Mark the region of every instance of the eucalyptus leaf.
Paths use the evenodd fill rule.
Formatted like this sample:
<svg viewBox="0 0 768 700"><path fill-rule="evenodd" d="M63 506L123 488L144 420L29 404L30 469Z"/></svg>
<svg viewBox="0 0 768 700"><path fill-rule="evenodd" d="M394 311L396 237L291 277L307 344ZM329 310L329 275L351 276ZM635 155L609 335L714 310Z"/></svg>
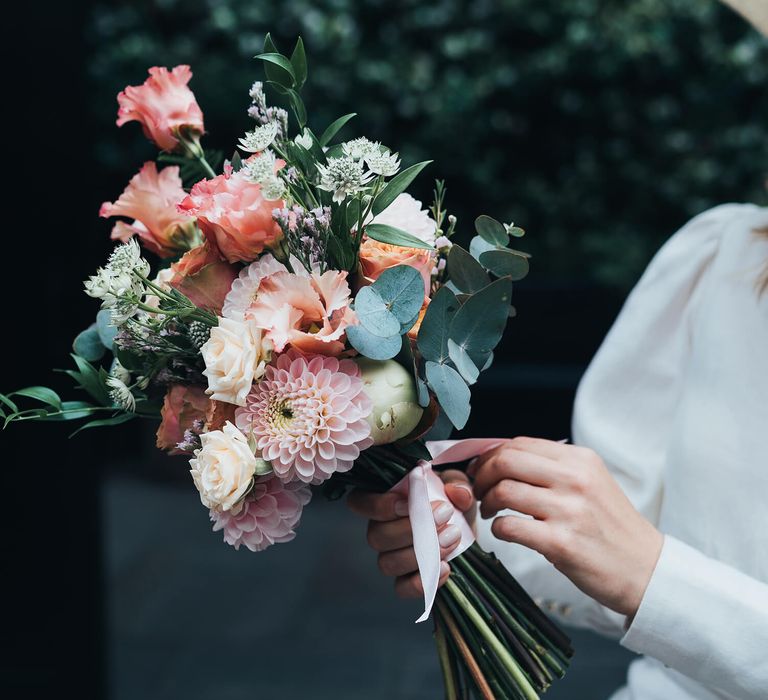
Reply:
<svg viewBox="0 0 768 700"><path fill-rule="evenodd" d="M89 361L97 361L102 358L105 353L105 347L100 337L99 331L96 323L92 323L88 328L77 335L73 342L72 346L75 353Z"/></svg>
<svg viewBox="0 0 768 700"><path fill-rule="evenodd" d="M454 293L448 287L444 286L437 291L427 308L418 333L417 344L420 352L425 359L440 363L446 362L449 358L448 346L449 330L451 322L460 307L459 303Z"/></svg>
<svg viewBox="0 0 768 700"><path fill-rule="evenodd" d="M41 386L33 386L18 390L12 393L13 396L21 396L34 399L51 406L57 409L61 409L62 401L56 392L49 388Z"/></svg>
<svg viewBox="0 0 768 700"><path fill-rule="evenodd" d="M474 236L470 243L469 252L475 259L479 259L480 255L485 252L498 249L494 245L486 241L479 236Z"/></svg>
<svg viewBox="0 0 768 700"><path fill-rule="evenodd" d="M346 332L347 338L352 346L364 356L374 360L384 360L391 359L397 355L401 348L401 339L399 335L395 335L388 338L382 338L372 334L361 325L347 327Z"/></svg>
<svg viewBox="0 0 768 700"><path fill-rule="evenodd" d="M418 402L421 407L425 408L429 406L430 400L430 396L428 388L426 383L421 378L417 377L416 381L417 395Z"/></svg>
<svg viewBox="0 0 768 700"><path fill-rule="evenodd" d="M479 215L475 221L475 228L478 235L486 241L496 246L505 246L508 242L509 238L505 227L502 223L487 215Z"/></svg>
<svg viewBox="0 0 768 700"><path fill-rule="evenodd" d="M448 345L449 356L455 367L465 381L470 385L474 384L477 380L479 376L479 370L463 347L456 344L453 340L449 338Z"/></svg>
<svg viewBox="0 0 768 700"><path fill-rule="evenodd" d="M424 301L424 282L418 270L408 265L398 265L387 269L377 278L370 288L375 291L386 304L387 308L400 324L413 323L418 315Z"/></svg>
<svg viewBox="0 0 768 700"><path fill-rule="evenodd" d="M401 323L391 310L387 302L382 297L378 291L371 286L364 286L358 293L355 300L355 313L360 323L369 333L380 338L387 338L395 335L399 336Z"/></svg>
<svg viewBox="0 0 768 700"><path fill-rule="evenodd" d="M372 212L374 216L380 213L390 205L396 198L400 194L406 189L420 172L433 161L427 160L413 165L402 171L392 178L377 196L372 205Z"/></svg>
<svg viewBox="0 0 768 700"><path fill-rule="evenodd" d="M470 414L470 391L467 385L458 372L448 365L430 361L426 362L426 377L430 387L434 392L438 402L448 418L455 427L460 429L465 426Z"/></svg>
<svg viewBox="0 0 768 700"><path fill-rule="evenodd" d="M447 272L450 279L459 290L469 293L473 293L485 287L490 283L490 279L480 263L469 253L463 248L457 245L452 245L447 260Z"/></svg>
<svg viewBox="0 0 768 700"><path fill-rule="evenodd" d="M479 258L480 263L496 275L500 277L509 277L515 281L523 279L527 274L529 270L528 258L523 254L507 249L498 249L482 253Z"/></svg>
<svg viewBox="0 0 768 700"><path fill-rule="evenodd" d="M451 322L448 332L449 337L466 351L476 366L483 367L490 353L502 338L508 316L508 309L511 301L512 281L506 277L494 282L470 297L456 313Z"/></svg>
<svg viewBox="0 0 768 700"><path fill-rule="evenodd" d="M377 241L395 246L433 250L434 248L420 239L400 229L386 224L370 223L364 229L366 235L370 238Z"/></svg>
<svg viewBox="0 0 768 700"><path fill-rule="evenodd" d="M328 126L322 134L319 140L320 146L327 146L329 143L336 135L346 123L356 116L357 116L357 113L349 113L337 119Z"/></svg>
<svg viewBox="0 0 768 700"><path fill-rule="evenodd" d="M302 38L300 36L297 40L295 47L290 58L290 62L293 68L296 81L296 88L299 89L304 85L307 77L307 61L305 49Z"/></svg>

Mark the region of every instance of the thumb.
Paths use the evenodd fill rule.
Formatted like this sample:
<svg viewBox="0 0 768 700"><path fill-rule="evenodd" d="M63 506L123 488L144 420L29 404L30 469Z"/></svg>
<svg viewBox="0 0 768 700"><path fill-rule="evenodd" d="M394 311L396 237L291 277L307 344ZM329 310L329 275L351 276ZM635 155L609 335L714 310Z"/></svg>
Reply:
<svg viewBox="0 0 768 700"><path fill-rule="evenodd" d="M465 473L461 471L452 469L442 472L440 476L445 484L446 494L457 509L466 514L474 509L476 502L469 480Z"/></svg>

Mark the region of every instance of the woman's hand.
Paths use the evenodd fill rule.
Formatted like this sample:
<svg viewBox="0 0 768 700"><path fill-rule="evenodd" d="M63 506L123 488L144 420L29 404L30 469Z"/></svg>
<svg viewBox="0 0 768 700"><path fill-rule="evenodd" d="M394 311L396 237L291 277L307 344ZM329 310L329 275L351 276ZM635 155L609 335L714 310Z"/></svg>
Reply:
<svg viewBox="0 0 768 700"><path fill-rule="evenodd" d="M508 516L496 517L491 529L496 537L536 549L583 591L604 605L631 618L636 613L661 551L663 538L660 532L634 508L597 454L588 449L540 439L520 437L479 457L468 471L474 478L475 495L481 502L481 515L486 519L505 509L511 509L533 517Z"/></svg>
<svg viewBox="0 0 768 700"><path fill-rule="evenodd" d="M383 575L395 577L395 590L398 595L405 598L422 597L423 591L418 573L406 498L392 493L378 494L362 491L354 491L349 495L348 504L355 513L369 519L368 544L379 553L378 565ZM445 484L446 494L451 501L433 501L432 505L441 549L441 567L440 586L450 575L450 566L444 560L458 545L461 535L456 525L446 525L457 507L472 525L477 505L465 473L455 470L448 470L440 474Z"/></svg>

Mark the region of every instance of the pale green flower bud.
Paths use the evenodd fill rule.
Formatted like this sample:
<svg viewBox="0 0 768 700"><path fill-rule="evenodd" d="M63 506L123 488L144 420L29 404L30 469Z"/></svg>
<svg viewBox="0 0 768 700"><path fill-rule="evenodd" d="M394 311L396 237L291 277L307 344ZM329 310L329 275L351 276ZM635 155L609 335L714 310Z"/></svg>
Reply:
<svg viewBox="0 0 768 700"><path fill-rule="evenodd" d="M368 419L374 444L385 444L393 442L408 435L418 424L424 411L418 403L414 378L404 367L394 360L378 361L360 357L355 360L361 370L365 393L373 403L373 409Z"/></svg>

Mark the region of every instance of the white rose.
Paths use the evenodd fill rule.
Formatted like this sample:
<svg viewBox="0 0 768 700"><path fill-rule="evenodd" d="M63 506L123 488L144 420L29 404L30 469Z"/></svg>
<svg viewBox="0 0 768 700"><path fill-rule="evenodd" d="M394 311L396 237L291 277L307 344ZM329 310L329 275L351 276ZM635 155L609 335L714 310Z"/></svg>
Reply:
<svg viewBox="0 0 768 700"><path fill-rule="evenodd" d="M231 511L235 514L239 509L239 502L249 490L258 467L263 467L264 462L256 457L245 436L231 423L227 421L222 429L201 434L201 448L195 451L195 455L190 461L190 472L200 495L201 501L206 507L218 511Z"/></svg>
<svg viewBox="0 0 768 700"><path fill-rule="evenodd" d="M373 403L373 409L368 419L375 445L388 444L406 436L418 425L423 413L423 408L419 406L413 377L404 367L394 360L378 361L367 358L357 358L356 361L361 370L365 393Z"/></svg>
<svg viewBox="0 0 768 700"><path fill-rule="evenodd" d="M400 193L393 202L372 220L373 223L386 224L400 229L418 238L431 246L435 246L436 223L430 216L428 211L422 209L422 203L406 193Z"/></svg>
<svg viewBox="0 0 768 700"><path fill-rule="evenodd" d="M203 372L208 381L208 393L211 398L240 406L244 406L253 381L263 375L269 357L271 346L263 337L262 331L251 321L219 318L218 326L211 329L210 336L200 349L206 368Z"/></svg>

